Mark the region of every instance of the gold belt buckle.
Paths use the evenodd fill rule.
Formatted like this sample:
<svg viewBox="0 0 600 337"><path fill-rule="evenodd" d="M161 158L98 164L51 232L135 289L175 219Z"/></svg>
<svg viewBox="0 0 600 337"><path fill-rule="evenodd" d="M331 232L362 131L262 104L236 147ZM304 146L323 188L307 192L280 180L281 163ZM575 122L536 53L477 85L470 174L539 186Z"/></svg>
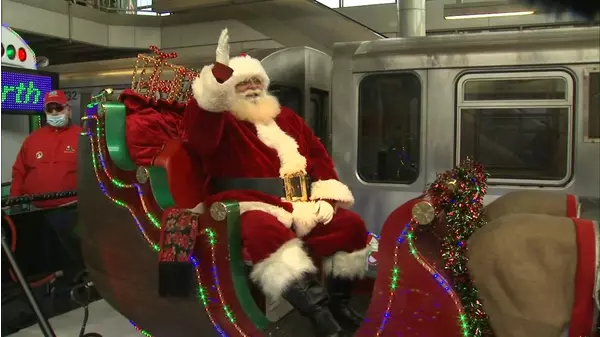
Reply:
<svg viewBox="0 0 600 337"><path fill-rule="evenodd" d="M283 176L284 184L285 196L286 200L291 202L300 201L308 201L307 179L305 174L302 171L297 173L290 174ZM294 196L295 188L293 182L294 178L298 178L300 183L301 196L299 197Z"/></svg>

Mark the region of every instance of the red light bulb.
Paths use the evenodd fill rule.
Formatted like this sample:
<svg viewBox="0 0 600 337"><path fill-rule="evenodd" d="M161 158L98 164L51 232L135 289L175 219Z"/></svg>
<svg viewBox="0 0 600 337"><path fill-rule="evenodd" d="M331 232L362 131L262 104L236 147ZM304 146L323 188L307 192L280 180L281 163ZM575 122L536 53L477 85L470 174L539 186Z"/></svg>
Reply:
<svg viewBox="0 0 600 337"><path fill-rule="evenodd" d="M19 48L18 51L18 57L21 62L24 62L27 58L27 54L24 48Z"/></svg>

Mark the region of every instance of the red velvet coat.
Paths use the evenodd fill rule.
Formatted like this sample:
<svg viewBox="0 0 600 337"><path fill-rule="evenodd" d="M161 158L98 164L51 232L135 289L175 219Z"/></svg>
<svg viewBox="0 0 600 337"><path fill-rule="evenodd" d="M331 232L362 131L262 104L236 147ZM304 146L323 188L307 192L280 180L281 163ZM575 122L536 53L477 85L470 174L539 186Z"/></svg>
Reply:
<svg viewBox="0 0 600 337"><path fill-rule="evenodd" d="M333 201L341 207L349 207L354 201L352 194L346 185L340 182L334 168L334 164L320 141L300 117L290 109L283 107L274 119L265 123L255 123L239 120L228 110L235 98L235 85L239 80L228 67L218 63L214 66L205 67L192 86L195 97L188 103L185 113L184 122L190 146L202 160L206 174L213 178L238 178L247 177L258 178L281 177L304 170L312 179L310 202L289 202L260 192L243 190L227 191L209 196L205 202L206 206L221 200L239 200L242 213L251 210L259 210L272 214L287 227L296 226L311 227L315 225L310 218L314 213L314 201L321 200Z"/></svg>

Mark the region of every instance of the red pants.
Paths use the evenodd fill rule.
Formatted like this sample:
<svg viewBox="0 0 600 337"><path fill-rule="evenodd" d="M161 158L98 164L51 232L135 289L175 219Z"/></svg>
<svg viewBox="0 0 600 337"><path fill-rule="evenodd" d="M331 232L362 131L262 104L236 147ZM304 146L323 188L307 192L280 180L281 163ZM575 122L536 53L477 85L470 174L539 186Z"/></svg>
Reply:
<svg viewBox="0 0 600 337"><path fill-rule="evenodd" d="M331 256L340 251L349 253L365 248L368 240L368 232L363 221L357 213L344 209L338 209L331 222L327 225L319 224L306 236L302 238L307 249L313 255L321 257ZM254 264L258 263L277 251L285 243L297 237L293 230L287 228L272 215L261 211L248 211L242 215L241 220L243 244Z"/></svg>
<svg viewBox="0 0 600 337"><path fill-rule="evenodd" d="M331 222L327 225L319 224L307 235L302 238L298 238L293 230L287 228L272 215L261 211L249 211L242 214L241 220L243 244L253 263L253 267L250 277L262 290L268 297L276 298L282 295L285 289L308 273L315 273L318 267L309 255L323 257L322 269L325 274L340 278L354 279L363 277L366 269L368 248L367 244L368 234L363 221L357 214L345 209L338 209Z"/></svg>

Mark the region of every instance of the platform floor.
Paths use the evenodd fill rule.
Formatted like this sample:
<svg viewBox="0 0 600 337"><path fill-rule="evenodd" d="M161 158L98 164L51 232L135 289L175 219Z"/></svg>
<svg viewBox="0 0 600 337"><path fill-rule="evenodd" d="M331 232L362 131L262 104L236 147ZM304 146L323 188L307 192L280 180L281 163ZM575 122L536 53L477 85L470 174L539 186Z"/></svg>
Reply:
<svg viewBox="0 0 600 337"><path fill-rule="evenodd" d="M89 309L89 319L85 329L86 333L94 332L106 337L137 337L141 336L129 322L126 318L113 309L105 300L99 300L90 304ZM84 312L83 308L79 308L52 318L49 321L57 336L62 337L78 337L83 320ZM283 319L269 329L272 336L283 337L289 337L288 331L307 331L300 337L313 337L312 333L306 329L306 321L296 312L292 312ZM8 336L6 337L41 337L43 335L38 325L35 324ZM370 296L361 296L354 297L353 302L354 307L360 312L364 314L368 305Z"/></svg>
<svg viewBox="0 0 600 337"><path fill-rule="evenodd" d="M138 337L142 335L135 330L128 320L112 308L108 303L103 300L99 300L90 304L89 309L89 319L86 328L86 333L94 332L106 337ZM84 315L84 311L82 307L52 318L51 317L50 322L57 336L64 337L78 337ZM8 337L39 337L43 335L37 324L36 324L11 335Z"/></svg>

